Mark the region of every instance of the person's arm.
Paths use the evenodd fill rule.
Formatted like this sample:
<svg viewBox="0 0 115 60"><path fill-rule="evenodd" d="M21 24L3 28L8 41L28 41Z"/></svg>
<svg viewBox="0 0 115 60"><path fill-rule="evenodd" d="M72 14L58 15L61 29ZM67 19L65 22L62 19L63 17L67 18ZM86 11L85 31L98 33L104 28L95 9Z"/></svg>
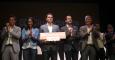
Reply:
<svg viewBox="0 0 115 60"><path fill-rule="evenodd" d="M58 25L57 28L57 32L60 32L60 29Z"/></svg>
<svg viewBox="0 0 115 60"><path fill-rule="evenodd" d="M15 38L19 39L21 35L21 28L17 27L17 29L10 32L9 33Z"/></svg>
<svg viewBox="0 0 115 60"><path fill-rule="evenodd" d="M36 27L35 31L35 35L34 33L32 37L31 36L32 40L37 41L38 41L39 37L39 31Z"/></svg>
<svg viewBox="0 0 115 60"><path fill-rule="evenodd" d="M43 26L40 26L40 33L41 33L45 32L43 30Z"/></svg>
<svg viewBox="0 0 115 60"><path fill-rule="evenodd" d="M80 40L80 32L77 26L75 29L76 30L75 37L77 40Z"/></svg>
<svg viewBox="0 0 115 60"><path fill-rule="evenodd" d="M81 38L85 38L89 36L89 33L84 30L83 27L80 27L79 31L80 33Z"/></svg>
<svg viewBox="0 0 115 60"><path fill-rule="evenodd" d="M44 26L42 26L44 25L40 26L40 33L44 33L44 29L43 31ZM42 43L46 43L46 41L44 40L40 40L40 37L39 39L40 41L38 42Z"/></svg>
<svg viewBox="0 0 115 60"><path fill-rule="evenodd" d="M111 41L111 34L107 33L105 35L106 42L108 45Z"/></svg>
<svg viewBox="0 0 115 60"><path fill-rule="evenodd" d="M4 27L1 33L1 39L3 39L8 36L8 31L7 33L6 27Z"/></svg>
<svg viewBox="0 0 115 60"><path fill-rule="evenodd" d="M113 34L112 40L115 40L115 34Z"/></svg>
<svg viewBox="0 0 115 60"><path fill-rule="evenodd" d="M61 32L65 32L64 27L61 27L60 30ZM65 39L60 40L63 41L64 44L64 41L67 40ZM67 37L66 36L66 38L67 38Z"/></svg>
<svg viewBox="0 0 115 60"><path fill-rule="evenodd" d="M26 42L27 41L29 37L26 33L26 31L24 27L21 33L23 43L24 42Z"/></svg>
<svg viewBox="0 0 115 60"><path fill-rule="evenodd" d="M79 35L78 28L75 26L72 33L73 35L71 36L75 38L79 37Z"/></svg>
<svg viewBox="0 0 115 60"><path fill-rule="evenodd" d="M104 46L106 44L106 40L104 32L103 34L103 40Z"/></svg>
<svg viewBox="0 0 115 60"><path fill-rule="evenodd" d="M67 33L66 34L66 39L68 39L68 36L69 38L71 34L70 31L66 30L66 29L65 25L64 27L62 27L60 31L63 32Z"/></svg>

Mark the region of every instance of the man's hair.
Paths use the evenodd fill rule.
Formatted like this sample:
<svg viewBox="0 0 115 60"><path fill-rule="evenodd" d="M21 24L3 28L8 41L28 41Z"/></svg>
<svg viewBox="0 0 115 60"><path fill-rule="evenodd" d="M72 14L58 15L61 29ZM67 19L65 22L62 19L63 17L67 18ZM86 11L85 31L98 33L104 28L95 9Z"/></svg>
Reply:
<svg viewBox="0 0 115 60"><path fill-rule="evenodd" d="M12 16L16 21L16 16L12 15L10 15L9 17L8 15L8 21Z"/></svg>
<svg viewBox="0 0 115 60"><path fill-rule="evenodd" d="M48 15L52 15L53 17L53 13L50 12L46 14L46 19Z"/></svg>
<svg viewBox="0 0 115 60"><path fill-rule="evenodd" d="M66 15L64 20L68 19L67 18L67 16L71 16L72 18L72 15L70 14L68 14Z"/></svg>
<svg viewBox="0 0 115 60"><path fill-rule="evenodd" d="M86 21L88 17L92 18L93 20L92 15L88 14L86 14L85 17L85 21Z"/></svg>

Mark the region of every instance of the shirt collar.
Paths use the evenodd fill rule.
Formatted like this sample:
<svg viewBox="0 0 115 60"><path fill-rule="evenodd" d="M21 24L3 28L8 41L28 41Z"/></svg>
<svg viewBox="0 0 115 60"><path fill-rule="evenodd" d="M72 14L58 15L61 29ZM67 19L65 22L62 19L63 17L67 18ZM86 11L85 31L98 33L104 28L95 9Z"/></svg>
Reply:
<svg viewBox="0 0 115 60"><path fill-rule="evenodd" d="M50 25L47 23L46 24L47 26L53 26L53 23Z"/></svg>

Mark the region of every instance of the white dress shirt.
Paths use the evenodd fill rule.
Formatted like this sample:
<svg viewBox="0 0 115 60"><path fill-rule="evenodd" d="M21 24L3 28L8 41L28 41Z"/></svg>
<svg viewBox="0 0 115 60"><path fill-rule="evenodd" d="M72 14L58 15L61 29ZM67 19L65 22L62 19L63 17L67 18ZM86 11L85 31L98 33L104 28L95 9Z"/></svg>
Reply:
<svg viewBox="0 0 115 60"><path fill-rule="evenodd" d="M92 34L93 33L89 31L92 29L92 25L91 27L87 27L87 31L89 34L87 44L93 44Z"/></svg>
<svg viewBox="0 0 115 60"><path fill-rule="evenodd" d="M104 33L101 33L100 31L99 35L100 35L98 39L97 40L99 48L104 48L105 40Z"/></svg>
<svg viewBox="0 0 115 60"><path fill-rule="evenodd" d="M6 42L6 45L11 44L12 44L12 36L8 31L8 38ZM10 28L10 32L14 31L13 30L13 28Z"/></svg>
<svg viewBox="0 0 115 60"><path fill-rule="evenodd" d="M48 29L51 34L52 31L52 25L50 25L46 24L48 25Z"/></svg>

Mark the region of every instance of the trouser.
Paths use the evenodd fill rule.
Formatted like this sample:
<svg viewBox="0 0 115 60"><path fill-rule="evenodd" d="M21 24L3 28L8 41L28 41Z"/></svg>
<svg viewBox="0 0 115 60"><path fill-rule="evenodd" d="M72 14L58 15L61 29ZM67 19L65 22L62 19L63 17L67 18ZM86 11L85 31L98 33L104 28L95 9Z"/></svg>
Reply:
<svg viewBox="0 0 115 60"><path fill-rule="evenodd" d="M19 53L15 53L12 46L5 46L5 49L2 54L2 60L19 60Z"/></svg>
<svg viewBox="0 0 115 60"><path fill-rule="evenodd" d="M95 50L94 46L86 46L85 48L81 53L81 60L88 60L88 56L89 56L89 60L95 60L96 58L96 48Z"/></svg>
<svg viewBox="0 0 115 60"><path fill-rule="evenodd" d="M59 48L58 51L60 59L60 60L64 60L64 45L62 44L63 45L59 45L58 48Z"/></svg>
<svg viewBox="0 0 115 60"><path fill-rule="evenodd" d="M110 60L115 60L115 54L111 54L110 56Z"/></svg>
<svg viewBox="0 0 115 60"><path fill-rule="evenodd" d="M29 48L27 49L23 49L23 56L24 60L36 60L37 56L37 49L33 49Z"/></svg>
<svg viewBox="0 0 115 60"><path fill-rule="evenodd" d="M109 60L110 58L111 52L110 48L107 48L106 46L106 55L105 53L106 57L105 56L106 60Z"/></svg>
<svg viewBox="0 0 115 60"><path fill-rule="evenodd" d="M57 60L57 49L58 51L57 45L45 45L42 47L43 59L45 60L49 60L51 57L51 60Z"/></svg>
<svg viewBox="0 0 115 60"><path fill-rule="evenodd" d="M64 46L64 50L66 58L66 60L78 60L78 52L75 48L75 47L70 44L65 44Z"/></svg>
<svg viewBox="0 0 115 60"><path fill-rule="evenodd" d="M101 60L105 60L105 53L104 48L100 48L97 52L96 59L99 60L100 59Z"/></svg>

